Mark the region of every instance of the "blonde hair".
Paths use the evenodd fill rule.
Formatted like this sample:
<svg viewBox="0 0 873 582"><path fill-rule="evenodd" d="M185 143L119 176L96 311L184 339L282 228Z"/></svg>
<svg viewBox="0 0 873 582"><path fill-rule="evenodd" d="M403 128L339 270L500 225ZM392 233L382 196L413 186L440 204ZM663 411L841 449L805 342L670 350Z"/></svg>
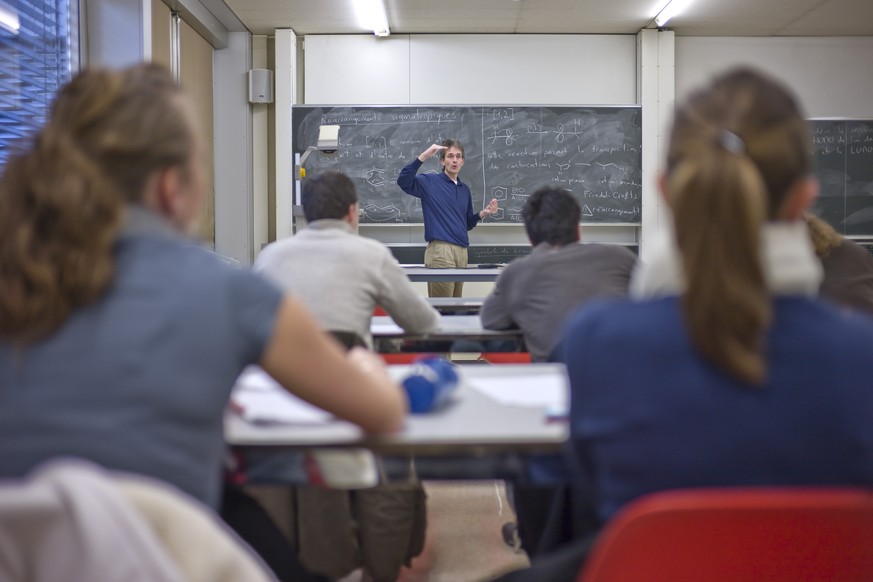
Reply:
<svg viewBox="0 0 873 582"><path fill-rule="evenodd" d="M0 181L0 337L21 342L35 339L57 329L75 309L93 302L103 294L112 280L114 269L112 252L126 204L140 202L148 180L159 170L174 167L188 169L195 141L189 113L182 104L181 91L165 68L146 63L120 71L88 70L79 74L57 94L48 123L32 139L27 148L13 154Z"/></svg>
<svg viewBox="0 0 873 582"><path fill-rule="evenodd" d="M812 243L817 256L821 258L827 257L833 249L839 247L843 242L843 237L832 227L818 217L810 213L806 213L805 218Z"/></svg>
<svg viewBox="0 0 873 582"><path fill-rule="evenodd" d="M801 110L789 91L772 79L749 69L736 69L716 79L709 87L692 95L677 112L668 155L665 189L674 214L675 229L688 284L682 303L693 343L702 356L737 378L759 386L766 378L764 335L771 321L771 304L759 252L761 228L766 221L776 219L792 186L810 171L810 137Z"/></svg>

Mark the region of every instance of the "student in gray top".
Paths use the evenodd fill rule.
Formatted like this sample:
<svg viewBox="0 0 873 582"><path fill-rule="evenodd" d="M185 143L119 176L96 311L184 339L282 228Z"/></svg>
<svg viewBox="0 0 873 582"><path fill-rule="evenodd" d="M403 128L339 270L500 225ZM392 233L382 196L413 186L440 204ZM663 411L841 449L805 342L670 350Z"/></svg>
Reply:
<svg viewBox="0 0 873 582"><path fill-rule="evenodd" d="M562 327L569 314L583 303L595 298L626 296L630 277L636 258L628 249L617 245L579 244L581 209L568 191L554 187L542 187L529 198L522 211L527 234L534 248L530 256L517 259L508 265L498 278L494 289L484 302L480 315L483 326L488 329L520 328L533 361L546 361L559 338Z"/></svg>
<svg viewBox="0 0 873 582"><path fill-rule="evenodd" d="M346 175L338 172L325 172L304 180L302 191L302 200L308 227L296 235L270 244L258 255L254 268L300 299L312 312L323 328L342 338L357 337L370 347L370 323L375 307L380 306L388 312L399 326L410 332L426 332L438 327L439 315L415 289L387 247L377 241L358 236L358 199L354 184Z"/></svg>

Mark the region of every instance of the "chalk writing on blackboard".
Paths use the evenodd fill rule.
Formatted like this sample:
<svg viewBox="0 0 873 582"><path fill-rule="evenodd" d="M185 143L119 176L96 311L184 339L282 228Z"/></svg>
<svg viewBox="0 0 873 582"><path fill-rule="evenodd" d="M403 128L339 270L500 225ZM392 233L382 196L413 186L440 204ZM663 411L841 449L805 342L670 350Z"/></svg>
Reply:
<svg viewBox="0 0 873 582"><path fill-rule="evenodd" d="M820 184L820 194L812 210L841 233L848 235L873 235L873 120L812 120L810 124L812 137L814 173Z"/></svg>
<svg viewBox="0 0 873 582"><path fill-rule="evenodd" d="M355 181L361 202L362 223L422 223L420 200L404 194L395 183L400 170L428 146L450 136L465 144L465 165L460 178L470 186L475 210L483 207L492 198L498 198L501 210L488 222L521 223L521 209L531 194L540 186L555 185L570 190L583 208L583 222L639 224L641 215L641 112L639 107L334 107L296 106L291 109L294 152L301 153L316 140L320 124L340 124L338 156L325 159L314 153L307 163L307 171L342 170ZM420 172L441 170L435 159L427 162Z"/></svg>

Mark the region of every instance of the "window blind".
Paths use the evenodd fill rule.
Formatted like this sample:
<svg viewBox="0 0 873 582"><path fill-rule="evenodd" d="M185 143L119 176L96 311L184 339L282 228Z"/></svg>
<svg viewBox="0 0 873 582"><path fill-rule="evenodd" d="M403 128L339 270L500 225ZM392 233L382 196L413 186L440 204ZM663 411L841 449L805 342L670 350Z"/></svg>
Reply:
<svg viewBox="0 0 873 582"><path fill-rule="evenodd" d="M0 168L5 164L13 144L30 135L44 124L52 101L59 88L71 78L76 47L72 46L74 17L69 0L0 2Z"/></svg>

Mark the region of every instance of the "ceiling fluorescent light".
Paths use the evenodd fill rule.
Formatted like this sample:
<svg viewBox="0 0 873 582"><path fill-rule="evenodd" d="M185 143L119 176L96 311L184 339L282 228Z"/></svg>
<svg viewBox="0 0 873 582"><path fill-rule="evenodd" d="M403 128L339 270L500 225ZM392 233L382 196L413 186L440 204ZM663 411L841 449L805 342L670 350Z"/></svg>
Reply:
<svg viewBox="0 0 873 582"><path fill-rule="evenodd" d="M373 30L376 36L382 37L390 35L390 30L388 24L386 7L383 0L354 0L354 4L358 20L363 29Z"/></svg>
<svg viewBox="0 0 873 582"><path fill-rule="evenodd" d="M20 28L20 24L18 14L13 10L4 5L0 5L0 27L12 33L18 35Z"/></svg>
<svg viewBox="0 0 873 582"><path fill-rule="evenodd" d="M687 8L690 4L692 0L670 0L657 14L655 18L656 25L659 27L665 26L669 20Z"/></svg>

